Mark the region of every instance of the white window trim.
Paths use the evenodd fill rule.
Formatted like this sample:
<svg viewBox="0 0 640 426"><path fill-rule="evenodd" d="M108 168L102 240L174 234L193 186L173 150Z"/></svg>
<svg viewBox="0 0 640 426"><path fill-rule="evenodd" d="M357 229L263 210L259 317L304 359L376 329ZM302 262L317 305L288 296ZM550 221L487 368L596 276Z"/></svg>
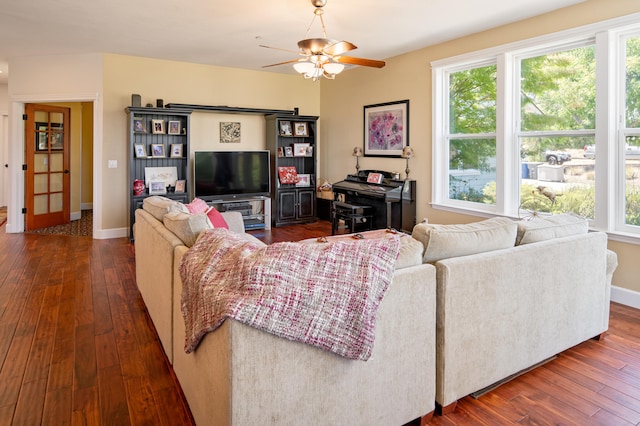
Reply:
<svg viewBox="0 0 640 426"><path fill-rule="evenodd" d="M432 62L433 114L432 156L433 160L432 207L453 212L486 217L494 215L517 217L516 201L519 196L520 181L509 177L519 175L520 162L518 146L519 126L515 116L519 99L514 76L519 74L519 61L524 58L592 43L596 44L596 125L595 136L598 155L598 176L609 176L609 179L597 179L595 186L595 217L590 224L592 228L607 231L616 240L640 244L640 227L625 225L624 202L625 175L624 170L624 154L620 151L625 146L623 129L625 96L624 79L625 65L621 47L623 36L640 35L640 13L630 15L467 54ZM448 134L448 103L446 93L448 89L448 77L451 72L497 63L496 146L496 162L503 166L498 168L496 178L497 199L495 206L449 199L448 164L449 154L445 148L445 140ZM612 172L618 170L616 177L612 179Z"/></svg>

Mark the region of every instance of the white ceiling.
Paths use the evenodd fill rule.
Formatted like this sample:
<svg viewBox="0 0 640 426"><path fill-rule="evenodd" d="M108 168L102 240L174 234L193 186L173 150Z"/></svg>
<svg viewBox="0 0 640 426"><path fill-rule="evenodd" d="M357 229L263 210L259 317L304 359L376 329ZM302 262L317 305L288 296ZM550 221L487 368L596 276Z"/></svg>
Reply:
<svg viewBox="0 0 640 426"><path fill-rule="evenodd" d="M295 50L297 41L304 38L314 15L310 0L190 0L0 0L0 83L7 83L7 61L13 57L54 54L70 54L103 52L257 70L266 65L296 58L295 54L259 47L260 44ZM327 38L350 41L359 47L349 55L373 59L385 59L420 48L575 4L585 0L404 0L400 1L328 0L324 10ZM322 37L321 27L317 19L309 32L309 37ZM274 72L291 73L293 67L285 65L266 69Z"/></svg>

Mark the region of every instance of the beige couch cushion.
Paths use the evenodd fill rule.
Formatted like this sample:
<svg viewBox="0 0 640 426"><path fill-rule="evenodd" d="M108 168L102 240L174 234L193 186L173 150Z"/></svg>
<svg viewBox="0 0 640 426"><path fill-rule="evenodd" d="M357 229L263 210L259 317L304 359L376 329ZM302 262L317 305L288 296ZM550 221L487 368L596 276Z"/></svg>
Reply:
<svg viewBox="0 0 640 426"><path fill-rule="evenodd" d="M159 221L163 221L165 215L172 211L177 211L187 213L189 212L182 203L165 197L157 196L151 196L144 199L142 208L151 214Z"/></svg>
<svg viewBox="0 0 640 426"><path fill-rule="evenodd" d="M214 229L206 214L202 213L198 214L191 214L178 211L172 211L164 215L163 223L167 229L174 233L177 237L181 239L187 247L193 246L201 232L206 229Z"/></svg>
<svg viewBox="0 0 640 426"><path fill-rule="evenodd" d="M421 242L407 235L400 238L401 244L399 255L395 267L396 270L422 264L422 258L423 246Z"/></svg>
<svg viewBox="0 0 640 426"><path fill-rule="evenodd" d="M412 233L413 237L424 245L423 263L432 263L442 259L469 255L489 251L507 248L514 246L517 229L517 224L509 218L492 218L475 223L463 224L445 225L422 223L415 226Z"/></svg>
<svg viewBox="0 0 640 426"><path fill-rule="evenodd" d="M586 219L573 213L565 213L567 214L552 215L544 217L536 217L531 220L522 221L518 222L518 230L516 240L516 245L527 244L550 239L573 235L586 234L588 231L588 223Z"/></svg>

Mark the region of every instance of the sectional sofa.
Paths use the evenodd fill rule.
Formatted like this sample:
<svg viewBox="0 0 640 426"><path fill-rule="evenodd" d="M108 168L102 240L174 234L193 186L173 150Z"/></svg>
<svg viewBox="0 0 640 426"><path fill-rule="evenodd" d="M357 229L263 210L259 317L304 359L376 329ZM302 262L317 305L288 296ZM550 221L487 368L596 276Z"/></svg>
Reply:
<svg viewBox="0 0 640 426"><path fill-rule="evenodd" d="M568 214L522 222L500 217L463 225L417 224L411 236L405 236L393 279L378 311L373 354L368 361L353 361L305 344L293 342L228 319L219 329L207 334L194 353L185 353L185 327L181 309L182 282L179 270L183 257L202 228L200 219L173 212L178 206L157 196L136 212L135 237L137 284L197 423L219 425L269 424L300 424L401 425L419 417L425 425L435 407L443 414L455 409L457 400L508 379L585 340L604 335L608 326L611 278L617 264L616 254L607 250L607 234L588 231L586 220ZM239 216L228 215L229 227L252 243L263 244L242 230Z"/></svg>
<svg viewBox="0 0 640 426"><path fill-rule="evenodd" d="M197 424L206 425L297 425L301 424L330 425L401 425L418 418L427 423L435 407L435 307L436 293L435 266L421 263L422 245L408 236L404 236L393 279L377 312L373 352L367 361L351 360L312 346L288 340L228 319L216 330L207 334L194 352L185 354L185 327L181 309L182 282L179 271L180 263L189 247L185 244L201 231L201 218L190 218L175 202L157 197L145 200L143 208L136 211L134 228L137 284ZM256 244L263 244L234 225L236 218L227 214L225 218L230 228ZM180 216L188 223L176 225ZM301 250L313 242L300 243Z"/></svg>

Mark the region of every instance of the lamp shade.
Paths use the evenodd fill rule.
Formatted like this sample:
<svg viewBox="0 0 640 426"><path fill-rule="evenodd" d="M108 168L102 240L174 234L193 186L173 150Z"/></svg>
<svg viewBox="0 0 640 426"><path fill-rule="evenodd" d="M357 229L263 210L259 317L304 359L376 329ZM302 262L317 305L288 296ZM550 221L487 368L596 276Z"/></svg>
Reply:
<svg viewBox="0 0 640 426"><path fill-rule="evenodd" d="M413 157L415 153L413 149L414 148L408 147L410 146L405 146L402 151L401 157L404 158L408 159Z"/></svg>
<svg viewBox="0 0 640 426"><path fill-rule="evenodd" d="M315 66L313 63L309 62L298 62L293 65L294 69L299 73L303 74L311 72L314 70Z"/></svg>
<svg viewBox="0 0 640 426"><path fill-rule="evenodd" d="M354 156L358 157L363 156L363 151L361 147L356 146L356 147L353 148L352 156Z"/></svg>
<svg viewBox="0 0 640 426"><path fill-rule="evenodd" d="M335 75L338 74L343 71L345 66L343 64L335 63L325 63L323 66L324 70L329 74Z"/></svg>

